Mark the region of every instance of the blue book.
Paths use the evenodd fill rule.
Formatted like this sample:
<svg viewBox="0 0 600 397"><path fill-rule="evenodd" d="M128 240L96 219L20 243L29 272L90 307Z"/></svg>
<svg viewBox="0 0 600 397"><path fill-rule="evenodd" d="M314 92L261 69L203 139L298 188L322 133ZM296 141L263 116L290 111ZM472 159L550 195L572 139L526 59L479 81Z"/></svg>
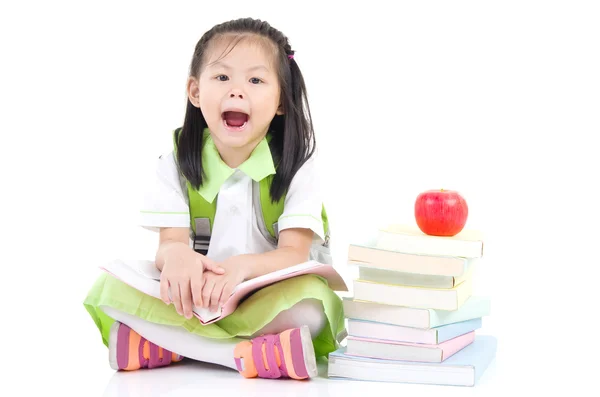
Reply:
<svg viewBox="0 0 600 397"><path fill-rule="evenodd" d="M469 320L455 323L432 328L437 334L437 343L441 343L459 336L472 331L482 328L482 318L477 318L475 319Z"/></svg>
<svg viewBox="0 0 600 397"><path fill-rule="evenodd" d="M474 386L479 380L496 356L497 346L497 339L490 335L477 335L473 342L441 363L431 363L408 361L387 360L345 355L345 346L329 354L328 371L328 377L334 379L341 379L369 381L426 384L460 386Z"/></svg>
<svg viewBox="0 0 600 397"><path fill-rule="evenodd" d="M348 324L347 328L349 336L381 340L427 344L438 344L481 328L483 323L481 318L473 319L445 325L427 329L400 326L378 322L354 319L348 319Z"/></svg>

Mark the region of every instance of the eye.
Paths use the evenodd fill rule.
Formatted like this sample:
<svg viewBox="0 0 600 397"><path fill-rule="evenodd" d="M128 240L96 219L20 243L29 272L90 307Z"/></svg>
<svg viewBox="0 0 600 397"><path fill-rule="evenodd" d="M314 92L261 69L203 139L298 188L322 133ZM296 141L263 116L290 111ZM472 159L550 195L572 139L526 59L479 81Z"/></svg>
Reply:
<svg viewBox="0 0 600 397"><path fill-rule="evenodd" d="M253 84L259 84L263 81L258 78L251 78L250 81Z"/></svg>
<svg viewBox="0 0 600 397"><path fill-rule="evenodd" d="M220 75L216 76L216 79L220 81L226 81L228 80L228 76L224 75Z"/></svg>

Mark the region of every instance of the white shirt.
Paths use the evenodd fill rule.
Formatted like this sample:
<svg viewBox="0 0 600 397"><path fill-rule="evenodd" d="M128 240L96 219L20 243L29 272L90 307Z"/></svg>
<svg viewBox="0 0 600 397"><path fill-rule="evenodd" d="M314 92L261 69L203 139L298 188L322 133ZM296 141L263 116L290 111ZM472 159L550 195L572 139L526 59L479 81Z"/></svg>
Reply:
<svg viewBox="0 0 600 397"><path fill-rule="evenodd" d="M221 261L231 256L249 253L262 253L278 248L274 244L266 239L260 232L252 204L252 179L237 168L234 173L221 185L217 198L217 207L209 250L207 256L217 261ZM331 263L329 248L323 246L325 238L323 222L321 216L323 197L316 159L313 155L298 171L294 177L286 195L283 212L278 221L278 232L291 228L307 228L315 233L310 258L325 263ZM140 214L140 226L157 232L161 227L190 227L190 219L189 206L181 185L173 151L157 159L156 171L144 194Z"/></svg>

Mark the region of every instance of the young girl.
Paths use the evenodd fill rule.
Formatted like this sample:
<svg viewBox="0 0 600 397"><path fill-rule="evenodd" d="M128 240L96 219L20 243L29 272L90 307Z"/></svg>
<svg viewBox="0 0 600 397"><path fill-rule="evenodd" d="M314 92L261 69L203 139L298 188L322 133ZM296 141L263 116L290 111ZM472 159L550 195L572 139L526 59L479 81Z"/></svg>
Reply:
<svg viewBox="0 0 600 397"><path fill-rule="evenodd" d="M242 281L313 259L328 262L329 229L314 158L314 138L303 78L287 38L267 23L250 19L241 19L217 25L203 35L194 51L187 87L188 100L184 124L173 133L174 150L160 158L141 213L141 226L160 232L155 262L161 273L161 301L146 295L107 275L101 275L85 299L85 306L97 325L108 348L110 365L117 370L131 370L169 365L185 357L237 369L245 377L305 379L317 375L316 358L336 349L345 329L341 300L320 277L309 275L292 278L261 289L244 300L232 314L213 324L203 325L191 314L193 305L215 310Z"/></svg>

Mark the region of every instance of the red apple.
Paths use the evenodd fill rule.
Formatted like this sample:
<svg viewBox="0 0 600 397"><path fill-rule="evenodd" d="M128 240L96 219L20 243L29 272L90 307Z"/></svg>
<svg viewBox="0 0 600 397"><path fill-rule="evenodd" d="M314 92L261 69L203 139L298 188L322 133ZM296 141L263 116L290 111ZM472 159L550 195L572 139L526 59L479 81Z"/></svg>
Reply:
<svg viewBox="0 0 600 397"><path fill-rule="evenodd" d="M419 194L415 202L415 216L417 225L422 232L429 235L438 236L453 236L459 233L464 227L466 223L468 215L468 207L466 201L458 192L450 190L438 189L440 190L429 190Z"/></svg>

